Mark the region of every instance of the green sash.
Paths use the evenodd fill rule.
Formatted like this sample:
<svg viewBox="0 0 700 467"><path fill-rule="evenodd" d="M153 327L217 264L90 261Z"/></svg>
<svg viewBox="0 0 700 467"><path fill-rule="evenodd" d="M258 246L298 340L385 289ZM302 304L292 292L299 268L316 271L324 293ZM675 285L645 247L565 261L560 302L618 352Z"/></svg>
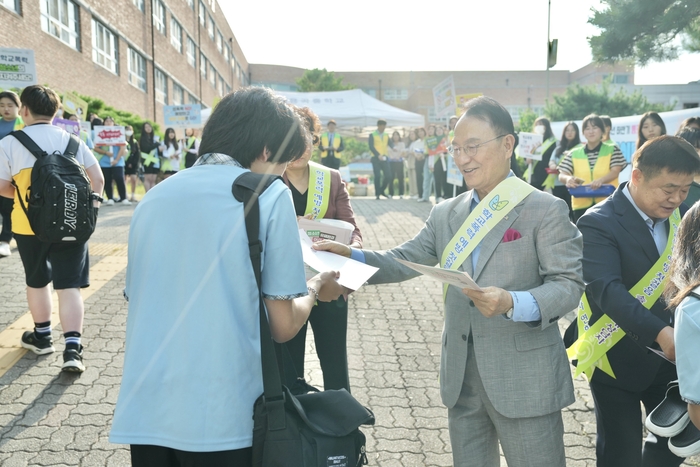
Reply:
<svg viewBox="0 0 700 467"><path fill-rule="evenodd" d="M585 372L589 381L596 367L600 369L612 377L616 378L608 360L606 353L623 338L626 334L606 313L593 324L589 324L592 313L587 297L584 293L577 311L578 340L567 349L567 354L569 358L578 360L575 377ZM677 208L669 219L671 227L666 247L660 257L645 275L630 289L629 293L638 300L648 311L655 304L664 289L671 260L672 248L681 219L680 213Z"/></svg>
<svg viewBox="0 0 700 467"><path fill-rule="evenodd" d="M330 194L331 176L331 172L329 168L313 162L308 162L309 172L309 185L307 195L307 203L305 215L312 214L312 219L322 218L325 216L328 206Z"/></svg>
<svg viewBox="0 0 700 467"><path fill-rule="evenodd" d="M157 148L148 153L142 152L141 155L143 162L144 166L148 166L148 167L152 166L155 168L160 168L160 159L157 154Z"/></svg>
<svg viewBox="0 0 700 467"><path fill-rule="evenodd" d="M445 269L455 270L459 268L488 233L517 205L537 189L516 177L511 176L501 182L479 202L453 237L448 243L443 252L440 263L441 267ZM448 284L444 284L443 298L445 300Z"/></svg>
<svg viewBox="0 0 700 467"><path fill-rule="evenodd" d="M537 149L540 154L544 154L552 145L556 143L556 138L552 137L543 142L543 144ZM523 176L524 180L529 180L531 176L531 172L534 173L534 171L540 161L534 160L532 164L528 166ZM523 156L526 158L528 156Z"/></svg>

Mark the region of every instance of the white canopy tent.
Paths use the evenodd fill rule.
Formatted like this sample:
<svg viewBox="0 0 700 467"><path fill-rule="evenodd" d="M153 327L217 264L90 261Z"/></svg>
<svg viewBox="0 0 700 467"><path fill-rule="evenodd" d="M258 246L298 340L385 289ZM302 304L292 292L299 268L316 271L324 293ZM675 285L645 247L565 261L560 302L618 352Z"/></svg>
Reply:
<svg viewBox="0 0 700 467"><path fill-rule="evenodd" d="M316 113L324 126L332 119L336 121L338 131L342 134L356 136L367 136L376 128L376 124L379 119L387 120L387 127L390 131L394 129L425 127L425 119L423 115L397 108L385 103L370 96L358 89L344 91L326 92L313 92L305 93L276 91L279 95L283 96L292 104L302 107L308 107ZM203 127L211 113L211 108L201 110L202 125Z"/></svg>
<svg viewBox="0 0 700 467"><path fill-rule="evenodd" d="M316 113L324 126L332 119L336 121L338 131L342 134L348 134L358 136L366 136L376 128L377 120L382 119L386 120L388 129L421 127L425 125L425 119L423 115L411 112L394 107L370 96L359 89L329 92L310 92L306 93L277 91L278 94L284 96L292 104L302 107L308 107Z"/></svg>

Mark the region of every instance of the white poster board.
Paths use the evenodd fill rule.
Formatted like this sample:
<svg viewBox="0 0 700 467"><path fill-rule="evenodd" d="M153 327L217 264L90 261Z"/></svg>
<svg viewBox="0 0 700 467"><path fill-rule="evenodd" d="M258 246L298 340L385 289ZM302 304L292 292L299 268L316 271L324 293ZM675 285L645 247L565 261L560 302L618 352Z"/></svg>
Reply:
<svg viewBox="0 0 700 467"><path fill-rule="evenodd" d="M104 146L114 146L125 145L126 143L125 127L121 126L94 126L94 135L93 142L95 146L101 145Z"/></svg>
<svg viewBox="0 0 700 467"><path fill-rule="evenodd" d="M34 51L30 49L4 48L0 48L0 88L5 90L13 88L23 88L37 83L36 64L35 65Z"/></svg>
<svg viewBox="0 0 700 467"><path fill-rule="evenodd" d="M436 116L442 116L448 114L454 113L456 103L453 77L451 74L450 76L437 85L433 89L433 94Z"/></svg>
<svg viewBox="0 0 700 467"><path fill-rule="evenodd" d="M542 159L542 154L535 150L543 144L543 136L535 133L530 133L522 132L518 134L519 140L518 151L519 157L526 159L530 159L538 161Z"/></svg>
<svg viewBox="0 0 700 467"><path fill-rule="evenodd" d="M202 128L201 105L199 104L190 104L188 105L167 105L163 107L164 111L164 126L167 128L171 127L176 128Z"/></svg>

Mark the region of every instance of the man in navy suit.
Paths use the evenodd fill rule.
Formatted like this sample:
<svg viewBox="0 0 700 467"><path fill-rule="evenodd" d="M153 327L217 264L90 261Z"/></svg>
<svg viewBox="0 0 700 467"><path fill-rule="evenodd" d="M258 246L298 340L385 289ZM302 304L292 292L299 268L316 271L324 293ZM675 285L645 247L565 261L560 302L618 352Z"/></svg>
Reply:
<svg viewBox="0 0 700 467"><path fill-rule="evenodd" d="M606 354L614 377L599 368L595 369L589 382L594 399L597 424L597 467L667 467L680 465L683 460L668 451L667 439L649 434L642 447L642 425L641 402L648 414L663 400L668 382L677 379L675 366L650 351L646 347L660 348L668 359L675 360L675 350L673 338L673 316L661 297L649 309L642 305L644 297L631 295L629 291L654 267L662 254L666 254L667 243L675 210L681 215L688 209L683 203L696 174L700 173L700 158L694 149L679 138L664 136L648 142L633 154L633 167L630 182L620 185L612 196L589 210L578 222L577 226L583 235L583 270L592 326L605 314L624 331L624 336ZM569 331L576 329L576 322Z"/></svg>

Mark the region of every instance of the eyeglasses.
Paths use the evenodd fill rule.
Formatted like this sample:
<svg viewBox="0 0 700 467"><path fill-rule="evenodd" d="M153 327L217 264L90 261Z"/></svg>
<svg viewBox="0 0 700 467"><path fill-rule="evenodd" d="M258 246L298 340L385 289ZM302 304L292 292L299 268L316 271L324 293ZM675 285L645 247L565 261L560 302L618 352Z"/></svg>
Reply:
<svg viewBox="0 0 700 467"><path fill-rule="evenodd" d="M457 156L461 153L467 156L472 157L476 155L479 148L487 144L488 143L501 138L508 135L506 134L495 137L492 139L477 145L471 145L462 147L451 145L447 148L449 154L453 156Z"/></svg>

